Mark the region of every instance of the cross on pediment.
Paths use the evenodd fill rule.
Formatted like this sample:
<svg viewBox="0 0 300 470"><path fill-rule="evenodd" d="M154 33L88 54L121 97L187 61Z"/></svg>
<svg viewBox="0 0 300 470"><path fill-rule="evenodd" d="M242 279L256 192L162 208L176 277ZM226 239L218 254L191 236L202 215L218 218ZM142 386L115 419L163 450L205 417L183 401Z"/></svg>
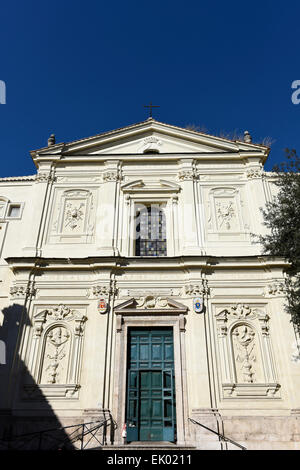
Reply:
<svg viewBox="0 0 300 470"><path fill-rule="evenodd" d="M144 107L149 108L149 117L153 118L152 117L152 108L157 108L161 106L153 105L151 101L149 105L144 105Z"/></svg>

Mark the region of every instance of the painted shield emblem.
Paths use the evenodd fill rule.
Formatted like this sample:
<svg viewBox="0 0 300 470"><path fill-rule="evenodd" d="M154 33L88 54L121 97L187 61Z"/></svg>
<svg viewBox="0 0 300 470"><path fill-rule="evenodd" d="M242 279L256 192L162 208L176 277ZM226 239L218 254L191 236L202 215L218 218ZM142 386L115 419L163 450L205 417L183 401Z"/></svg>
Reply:
<svg viewBox="0 0 300 470"><path fill-rule="evenodd" d="M99 313L105 313L107 310L107 303L105 299L103 298L102 298L98 300L98 306L97 306Z"/></svg>
<svg viewBox="0 0 300 470"><path fill-rule="evenodd" d="M195 298L193 302L194 304L194 311L197 313L201 313L203 310L203 299L201 298Z"/></svg>

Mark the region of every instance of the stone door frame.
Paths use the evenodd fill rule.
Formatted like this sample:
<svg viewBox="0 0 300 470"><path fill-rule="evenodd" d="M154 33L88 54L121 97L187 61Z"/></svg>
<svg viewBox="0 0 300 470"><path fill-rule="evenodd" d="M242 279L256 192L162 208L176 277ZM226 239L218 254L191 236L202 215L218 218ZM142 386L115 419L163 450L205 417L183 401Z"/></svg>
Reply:
<svg viewBox="0 0 300 470"><path fill-rule="evenodd" d="M138 309L135 313L132 308L128 311L117 308L115 309L116 319L115 365L113 373L113 401L112 414L116 420L118 426L115 435L115 445L121 445L125 442L122 436L122 432L125 421L126 406L127 360L128 328L138 328L173 327L174 355L175 388L176 400L176 410L177 446L187 445L188 433L188 409L186 368L185 345L185 322L184 315L188 308L177 303L185 309L149 310Z"/></svg>

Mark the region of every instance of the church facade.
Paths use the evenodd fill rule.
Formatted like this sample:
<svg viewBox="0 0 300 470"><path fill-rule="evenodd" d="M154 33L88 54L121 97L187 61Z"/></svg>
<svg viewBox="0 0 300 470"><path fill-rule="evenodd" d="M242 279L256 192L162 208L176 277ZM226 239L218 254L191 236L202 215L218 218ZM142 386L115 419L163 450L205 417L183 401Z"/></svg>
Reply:
<svg viewBox="0 0 300 470"><path fill-rule="evenodd" d="M2 359L0 366L0 421L2 430L18 434L48 427L53 417L63 426L111 417L115 425L106 442L113 446L161 442L200 449L235 448L210 431L216 431L248 449L299 449L300 421L300 371L297 359L297 340L293 326L284 308L285 259L264 256L253 235L265 233L261 210L276 192L273 175L262 170L270 148L252 143L247 131L243 142L228 140L159 122L150 118L140 123L69 143L57 143L52 135L46 147L30 153L38 170L35 176L0 178L1 321Z"/></svg>

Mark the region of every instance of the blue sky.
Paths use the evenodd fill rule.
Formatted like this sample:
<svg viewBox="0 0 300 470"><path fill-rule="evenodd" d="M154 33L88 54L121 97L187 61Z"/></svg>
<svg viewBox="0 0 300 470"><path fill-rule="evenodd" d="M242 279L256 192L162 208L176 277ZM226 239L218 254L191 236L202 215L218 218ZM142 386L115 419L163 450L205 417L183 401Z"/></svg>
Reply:
<svg viewBox="0 0 300 470"><path fill-rule="evenodd" d="M35 172L29 151L46 145L49 133L55 133L58 142L69 141L135 123L147 119L147 112L143 106L151 101L161 107L153 115L158 120L183 127L189 124L203 126L211 133L249 130L256 142L269 135L274 141L266 170L284 158L284 147L295 148L300 154L300 106L292 103L292 81L300 79L299 60L299 30L300 4L296 2L253 1L249 3L238 1L141 1L50 1L12 1L1 3L1 25L0 30L1 50L0 79L6 83L6 104L0 104L0 140L1 176L31 174Z"/></svg>

